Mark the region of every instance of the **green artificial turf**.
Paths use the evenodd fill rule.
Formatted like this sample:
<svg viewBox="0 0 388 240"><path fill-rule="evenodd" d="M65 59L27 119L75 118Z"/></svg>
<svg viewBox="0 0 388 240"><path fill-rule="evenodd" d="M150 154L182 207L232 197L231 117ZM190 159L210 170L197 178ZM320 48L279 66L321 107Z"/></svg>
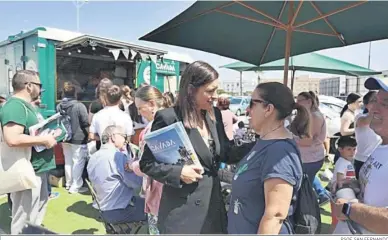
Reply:
<svg viewBox="0 0 388 240"><path fill-rule="evenodd" d="M98 219L98 211L92 207L92 200L89 193L81 194L70 194L63 188L52 188L52 192L59 192L60 196L56 199L50 200L43 225L50 230L62 234L105 234L105 229L102 223ZM11 213L8 206L6 197L0 198L0 228L8 234L10 231ZM321 208L322 226L321 234L328 234L329 232L331 221L330 208L330 204L326 204ZM324 185L327 184L323 182Z"/></svg>
<svg viewBox="0 0 388 240"><path fill-rule="evenodd" d="M322 226L321 233L324 234L328 234L330 233L331 219L331 210L330 203L327 204L321 207L321 218ZM324 169L329 168L329 169L332 173L334 169L333 164L325 161L324 165L323 166L318 174L318 177L322 172L323 174ZM322 185L323 185L325 188L328 183L321 180ZM334 157L335 156L331 156L332 160Z"/></svg>
<svg viewBox="0 0 388 240"><path fill-rule="evenodd" d="M321 234L328 234L330 233L331 219L331 210L330 205L329 203L321 207L321 221L322 223Z"/></svg>
<svg viewBox="0 0 388 240"><path fill-rule="evenodd" d="M98 219L98 211L92 207L92 200L89 193L81 194L70 194L63 188L52 188L52 192L59 192L60 196L57 198L49 201L46 215L43 225L50 230L62 234L105 234L105 229L102 223ZM6 197L0 199L0 228L4 230L7 234L10 232L11 213L8 206Z"/></svg>

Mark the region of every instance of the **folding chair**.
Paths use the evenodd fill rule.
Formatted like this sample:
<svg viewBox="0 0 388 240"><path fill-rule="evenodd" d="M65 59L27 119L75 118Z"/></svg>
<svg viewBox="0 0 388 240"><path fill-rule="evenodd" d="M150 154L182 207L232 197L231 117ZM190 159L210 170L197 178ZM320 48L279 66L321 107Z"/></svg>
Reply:
<svg viewBox="0 0 388 240"><path fill-rule="evenodd" d="M91 183L87 180L85 180L90 191L93 200L96 204L97 205L100 216L100 218L104 224L106 231L107 234L138 234L141 228L147 224L146 221L139 221L123 223L118 223L116 224L110 223L104 219L100 205L97 199L97 196Z"/></svg>

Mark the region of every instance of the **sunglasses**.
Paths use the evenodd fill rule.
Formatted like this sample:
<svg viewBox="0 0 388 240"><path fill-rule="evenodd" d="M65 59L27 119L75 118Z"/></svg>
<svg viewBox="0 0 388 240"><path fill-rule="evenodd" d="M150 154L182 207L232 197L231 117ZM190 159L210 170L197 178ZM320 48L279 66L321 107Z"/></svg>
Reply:
<svg viewBox="0 0 388 240"><path fill-rule="evenodd" d="M257 99L251 99L250 101L249 108L252 108L255 104L256 103L264 104L265 105L269 104L269 102L263 100Z"/></svg>
<svg viewBox="0 0 388 240"><path fill-rule="evenodd" d="M40 87L41 88L42 88L42 84L41 83L29 82L24 83L27 84L32 84Z"/></svg>

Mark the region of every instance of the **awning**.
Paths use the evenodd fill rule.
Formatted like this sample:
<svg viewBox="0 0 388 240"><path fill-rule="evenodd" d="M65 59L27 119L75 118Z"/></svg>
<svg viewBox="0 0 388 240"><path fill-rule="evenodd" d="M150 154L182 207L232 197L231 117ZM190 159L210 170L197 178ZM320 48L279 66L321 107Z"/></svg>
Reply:
<svg viewBox="0 0 388 240"><path fill-rule="evenodd" d="M154 61L156 61L156 58L168 53L165 51L133 44L126 42L110 39L88 35L84 35L79 37L57 44L57 48L60 50L73 51L78 51L82 48L88 48L87 52L94 51L98 48L104 49L111 53L116 60L117 60L121 52L127 59L131 58L132 60L138 54L140 54L141 58L145 60L149 58Z"/></svg>

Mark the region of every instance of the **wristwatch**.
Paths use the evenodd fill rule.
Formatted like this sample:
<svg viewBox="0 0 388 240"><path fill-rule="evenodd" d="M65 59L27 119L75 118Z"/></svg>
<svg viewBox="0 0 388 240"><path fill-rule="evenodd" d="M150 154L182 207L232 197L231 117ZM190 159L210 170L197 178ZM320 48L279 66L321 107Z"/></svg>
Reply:
<svg viewBox="0 0 388 240"><path fill-rule="evenodd" d="M342 208L342 212L345 216L349 218L350 216L351 207L352 203L350 202L346 203L344 203Z"/></svg>

